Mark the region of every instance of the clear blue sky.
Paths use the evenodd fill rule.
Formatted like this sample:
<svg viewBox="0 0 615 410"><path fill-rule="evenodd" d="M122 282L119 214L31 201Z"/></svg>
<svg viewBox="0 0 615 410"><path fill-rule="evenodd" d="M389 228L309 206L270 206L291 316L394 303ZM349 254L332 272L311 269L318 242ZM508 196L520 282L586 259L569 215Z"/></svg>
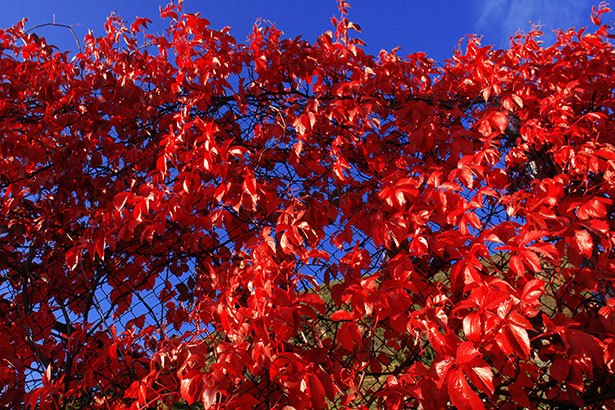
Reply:
<svg viewBox="0 0 615 410"><path fill-rule="evenodd" d="M403 55L416 51L425 51L431 57L441 61L449 56L457 41L467 33L478 33L485 35L483 43L504 47L507 43L507 38L519 28L526 30L530 27L529 22L542 23L547 33L554 27L580 27L588 24L591 7L598 4L598 0L379 0L351 0L350 19L364 28L361 37L367 44L369 52L376 53L380 50L401 46ZM214 27L231 26L233 35L240 40L245 39L255 20L259 17L272 21L289 36L301 35L310 40L314 39L318 34L331 28L330 17L338 14L335 0L184 0L187 11L199 11L212 22ZM91 28L95 33L102 34L105 17L115 10L126 20L131 20L136 16L152 18L158 16L158 6L167 0L5 0L0 15L0 27L6 27L25 17L29 18L28 26L49 22L55 17L56 22L75 26L75 30L80 38ZM47 28L38 30L37 34L47 36L62 48L71 50L75 47L69 33ZM156 24L154 28L159 30L162 26ZM604 20L613 20L612 15Z"/></svg>

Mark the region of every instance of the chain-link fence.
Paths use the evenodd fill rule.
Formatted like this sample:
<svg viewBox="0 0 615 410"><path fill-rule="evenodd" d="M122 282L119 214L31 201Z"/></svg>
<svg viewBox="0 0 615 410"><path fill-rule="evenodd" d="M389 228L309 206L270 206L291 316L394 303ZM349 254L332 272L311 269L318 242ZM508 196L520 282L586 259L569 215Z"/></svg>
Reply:
<svg viewBox="0 0 615 410"><path fill-rule="evenodd" d="M561 139L554 117L580 115L570 127L591 122L583 98L568 100L568 88L551 86L556 70L537 62L531 35L508 53L485 51L475 39L442 70L420 53L401 60L392 52L372 58L342 36L323 35L316 43L281 41L274 28L257 29L249 46L238 46L226 31L212 30L196 16L175 17L170 32L141 47L128 31L110 28L108 38L88 38L84 54L70 60L17 28L3 34L8 48L0 58L3 96L0 121L0 387L3 406L32 408L182 408L208 406L232 408L438 408L460 406L446 398L456 394L489 408L586 406L598 408L613 401L613 279L612 230L614 214L611 128L583 129L570 137L566 153L578 152L576 169L551 140ZM494 66L502 80L492 96L476 86ZM595 65L591 84L613 83L607 62ZM611 86L602 97L603 117L612 118ZM516 81L519 54L526 53L525 80ZM559 55L548 58L574 65L577 59ZM477 59L489 60L478 71L473 68ZM513 105L522 95L529 103ZM581 47L568 38L567 48ZM127 50L117 44L125 36Z"/></svg>

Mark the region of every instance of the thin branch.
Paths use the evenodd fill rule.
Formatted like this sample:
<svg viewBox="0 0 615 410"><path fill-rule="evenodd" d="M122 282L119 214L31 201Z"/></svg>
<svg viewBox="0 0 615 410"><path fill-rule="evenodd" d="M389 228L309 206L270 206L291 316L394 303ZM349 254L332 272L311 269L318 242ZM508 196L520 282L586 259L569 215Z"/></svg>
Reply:
<svg viewBox="0 0 615 410"><path fill-rule="evenodd" d="M45 27L56 27L68 29L72 35L79 51L81 53L83 52L81 44L74 30L72 25L68 25L57 23L55 21L55 15L52 23L45 23L34 26L23 32L26 33L26 34L34 30Z"/></svg>

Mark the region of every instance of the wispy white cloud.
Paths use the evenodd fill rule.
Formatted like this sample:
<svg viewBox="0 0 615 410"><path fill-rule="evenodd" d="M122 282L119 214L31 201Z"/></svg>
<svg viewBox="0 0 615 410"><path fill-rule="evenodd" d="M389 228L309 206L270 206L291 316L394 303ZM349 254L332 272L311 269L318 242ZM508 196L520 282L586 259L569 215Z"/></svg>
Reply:
<svg viewBox="0 0 615 410"><path fill-rule="evenodd" d="M589 0L480 0L475 2L477 6L475 27L477 32L489 34L496 37L496 41L500 46L507 44L508 38L519 30L526 32L531 28L532 24L541 24L547 37L553 29L585 26L588 23L592 5L598 4Z"/></svg>

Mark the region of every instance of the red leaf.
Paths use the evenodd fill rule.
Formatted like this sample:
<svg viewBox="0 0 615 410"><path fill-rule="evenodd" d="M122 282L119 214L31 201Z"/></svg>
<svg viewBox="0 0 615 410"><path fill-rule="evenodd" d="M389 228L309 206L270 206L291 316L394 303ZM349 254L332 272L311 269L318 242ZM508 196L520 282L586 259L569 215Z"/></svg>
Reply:
<svg viewBox="0 0 615 410"><path fill-rule="evenodd" d="M610 12L611 10L606 2L601 2L596 9L596 6L592 6L591 18L591 22L596 25L598 26L602 25L601 18L602 14Z"/></svg>
<svg viewBox="0 0 615 410"><path fill-rule="evenodd" d="M80 261L82 257L82 251L83 247L81 246L75 246L68 250L66 254L66 264L69 270L73 270L76 268Z"/></svg>
<svg viewBox="0 0 615 410"><path fill-rule="evenodd" d="M531 408L532 404L524 387L521 382L514 381L514 382L510 384L509 389L511 393L511 399L517 404L521 406L527 408Z"/></svg>
<svg viewBox="0 0 615 410"><path fill-rule="evenodd" d="M353 316L352 316L351 312L344 310L339 310L331 314L330 318L331 320L336 322L343 321L348 321L353 320Z"/></svg>
<svg viewBox="0 0 615 410"><path fill-rule="evenodd" d="M182 398L190 405L194 403L198 400L201 395L202 379L200 372L196 372L197 374L189 378L185 378L180 381L180 393Z"/></svg>
<svg viewBox="0 0 615 410"><path fill-rule="evenodd" d="M510 258L509 265L512 272L518 276L523 276L525 272L525 270L521 261L521 259L519 255L515 255Z"/></svg>
<svg viewBox="0 0 615 410"><path fill-rule="evenodd" d="M119 211L120 210L124 207L128 199L131 195L131 193L129 192L121 192L116 195L113 200L115 209Z"/></svg>
<svg viewBox="0 0 615 410"><path fill-rule="evenodd" d="M523 260L526 264L528 266L535 272L540 272L542 268L541 267L540 258L533 252L528 250L521 253L520 254L523 258Z"/></svg>
<svg viewBox="0 0 615 410"><path fill-rule="evenodd" d="M147 384L145 383L141 383L139 384L138 395L138 402L140 405L144 405L147 401Z"/></svg>
<svg viewBox="0 0 615 410"><path fill-rule="evenodd" d="M312 308L319 313L324 315L326 312L326 307L324 302L321 297L317 294L313 293L306 293L300 297L300 303L304 303Z"/></svg>
<svg viewBox="0 0 615 410"><path fill-rule="evenodd" d="M94 254L98 256L101 260L104 260L104 249L106 245L106 240L104 236L100 236L95 240L94 245Z"/></svg>
<svg viewBox="0 0 615 410"><path fill-rule="evenodd" d="M472 342L478 342L482 335L482 325L481 321L480 314L476 312L472 312L466 316L463 320L463 328L465 336Z"/></svg>
<svg viewBox="0 0 615 410"><path fill-rule="evenodd" d="M556 356L553 361L549 369L549 373L551 377L561 383L565 381L569 373L570 366L570 362L568 359L561 356Z"/></svg>
<svg viewBox="0 0 615 410"><path fill-rule="evenodd" d="M508 124L509 118L509 114L505 112L495 111L489 114L489 118L490 124L501 133L504 133Z"/></svg>
<svg viewBox="0 0 615 410"><path fill-rule="evenodd" d="M439 379L438 384L439 388L446 381L446 377L450 369L454 367L455 365L454 361L451 357L447 357L447 358L434 363L434 369Z"/></svg>
<svg viewBox="0 0 615 410"><path fill-rule="evenodd" d="M44 385L48 385L51 383L52 371L51 364L49 364L46 369L46 370L43 375L42 380L42 381Z"/></svg>
<svg viewBox="0 0 615 410"><path fill-rule="evenodd" d="M216 401L216 390L205 386L202 393L201 400L203 404L204 409L207 410L211 408L215 405ZM252 405L254 405L254 398L248 395L244 395L246 396L241 398L244 403L249 401L250 397L252 400Z"/></svg>
<svg viewBox="0 0 615 410"><path fill-rule="evenodd" d="M326 394L324 386L316 375L312 373L308 373L308 385L310 392L311 401L313 408L318 410L327 408L326 401Z"/></svg>
<svg viewBox="0 0 615 410"><path fill-rule="evenodd" d="M137 398L140 385L140 381L134 381L126 390L124 394L124 397L129 398Z"/></svg>
<svg viewBox="0 0 615 410"><path fill-rule="evenodd" d="M243 190L248 193L253 201L256 202L258 199L256 180L252 172L248 171L244 177L243 185Z"/></svg>
<svg viewBox="0 0 615 410"><path fill-rule="evenodd" d="M470 367L466 373L468 377L473 384L477 388L482 391L491 395L494 393L495 388L493 382L493 374L492 369L488 366L481 366L477 367Z"/></svg>
<svg viewBox="0 0 615 410"><path fill-rule="evenodd" d="M532 279L526 283L522 292L521 299L522 302L527 305L533 305L541 297L545 290L545 286L543 281L539 279Z"/></svg>
<svg viewBox="0 0 615 410"><path fill-rule="evenodd" d="M360 331L356 323L352 322L345 322L338 328L337 339L340 344L345 350L349 351L353 351L358 345L362 339Z"/></svg>
<svg viewBox="0 0 615 410"><path fill-rule="evenodd" d="M457 363L462 364L468 363L479 357L480 357L480 352L475 348L473 343L467 341L460 344L457 349Z"/></svg>
<svg viewBox="0 0 615 410"><path fill-rule="evenodd" d="M582 230L575 230L574 243L575 247L581 255L588 257L592 257L593 245L593 241L591 236L588 231Z"/></svg>
<svg viewBox="0 0 615 410"><path fill-rule="evenodd" d="M594 218L598 219L602 219L606 217L607 206L611 204L613 200L598 197L594 197L580 205L577 211L577 217L582 220L592 219Z"/></svg>
<svg viewBox="0 0 615 410"><path fill-rule="evenodd" d="M524 328L515 325L509 324L503 328L504 337L505 337L513 353L518 355L522 353L522 357L528 358L530 351L530 341L527 332Z"/></svg>
<svg viewBox="0 0 615 410"><path fill-rule="evenodd" d="M461 368L457 368L449 371L446 377L447 389L452 403L460 410L479 410L485 408L484 404L477 394L469 385Z"/></svg>
<svg viewBox="0 0 615 410"><path fill-rule="evenodd" d="M145 18L137 17L131 25L130 27L130 31L134 33L139 32L143 29L141 28L146 28L148 23L149 25L151 22L150 18Z"/></svg>

